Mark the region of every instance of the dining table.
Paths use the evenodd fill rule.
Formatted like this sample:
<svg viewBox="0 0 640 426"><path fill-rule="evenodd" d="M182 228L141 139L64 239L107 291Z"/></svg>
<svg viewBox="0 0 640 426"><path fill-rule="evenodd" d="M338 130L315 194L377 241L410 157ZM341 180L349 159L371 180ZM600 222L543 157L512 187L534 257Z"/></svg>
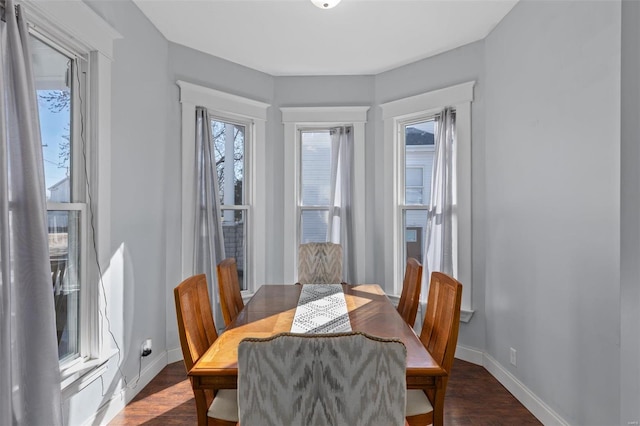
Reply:
<svg viewBox="0 0 640 426"><path fill-rule="evenodd" d="M238 344L244 339L250 337L267 337L284 332L290 332L300 297L303 285L285 284L268 284L260 287L238 315L225 329L205 353L201 356L188 373L194 388L201 389L236 389L238 373ZM407 350L406 381L408 389L422 389L433 395L442 391L447 372L433 359L414 331L401 317L393 304L378 284L365 284L353 285L343 284L342 288L352 330L386 338L394 338L403 342ZM433 425L442 425L444 407L435 405L433 416ZM433 397L433 401L444 400Z"/></svg>

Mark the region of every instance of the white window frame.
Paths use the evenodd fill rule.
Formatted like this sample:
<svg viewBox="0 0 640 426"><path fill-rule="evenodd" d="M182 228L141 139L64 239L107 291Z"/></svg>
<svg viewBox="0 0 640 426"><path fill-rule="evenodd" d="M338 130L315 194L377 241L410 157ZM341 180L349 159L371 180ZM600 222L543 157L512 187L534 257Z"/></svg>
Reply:
<svg viewBox="0 0 640 426"><path fill-rule="evenodd" d="M471 107L475 80L457 85L381 104L384 127L384 154L385 162L384 173L386 185L385 189L391 196L392 203L387 203L384 210L385 238L386 281L394 283L393 288L389 289L396 295L401 294L404 263L401 259L401 240L402 216L400 206L404 201L404 177L400 161L404 159L404 147L402 129L407 122L419 120L437 115L445 106L456 109L457 157L456 173L457 187L457 228L454 232L453 253L453 274L464 286L462 305L461 321L468 322L473 314L471 270L472 263L471 252Z"/></svg>
<svg viewBox="0 0 640 426"><path fill-rule="evenodd" d="M193 274L193 250L194 208L196 192L195 143L196 106L204 107L208 109L212 117L233 122L246 123L249 137L245 137L245 177L249 183L244 202L248 207L247 235L245 235L247 270L245 274L247 288L242 295L247 296L256 291L258 287L264 283L266 267L265 263L266 243L266 162L266 123L269 104L190 83L178 79L177 84L180 88L180 99L182 114L182 241L181 245L182 277L185 278Z"/></svg>
<svg viewBox="0 0 640 426"><path fill-rule="evenodd" d="M245 128L243 152L244 161L243 170L243 204L238 205L234 204L221 204L220 207L221 212L228 211L241 211L245 212L244 217L246 233L243 236L243 252L244 265L250 265L251 257L249 252L251 232L249 228L251 223L251 215L250 210L252 195L250 184L252 184L251 176L252 170L248 165L252 164L251 157L250 147L248 142L252 141L253 125L251 121L245 120L233 119L210 114L210 121L224 122L236 126L241 126ZM247 274L242 281L246 289L241 289L241 293L252 293L249 290ZM224 219L223 221L223 229L224 227Z"/></svg>
<svg viewBox="0 0 640 426"><path fill-rule="evenodd" d="M288 283L293 283L297 281L297 259L298 255L299 227L289 225L298 223L298 199L300 191L300 130L305 130L311 128L327 128L343 126L349 126L353 128L354 152L354 160L353 177L354 183L352 216L354 225L354 251L361 254L356 259L354 283L363 282L365 275L365 251L366 247L365 214L365 127L369 106L354 106L352 107L280 107L284 129L284 162L285 166L284 187L284 255L283 259L284 281Z"/></svg>
<svg viewBox="0 0 640 426"><path fill-rule="evenodd" d="M36 28L39 34L71 51L80 52L88 58L88 70L87 74L84 124L87 160L95 234L95 252L92 236L88 234L88 223L82 224L83 235L90 244L86 246L81 301L81 314L82 329L80 337L81 358L63 367L61 371L61 385L64 397L79 391L106 370L105 361L115 354L105 321L99 314L101 295L101 282L107 289L112 286L108 275L100 277L96 261L101 265L108 265L111 257L110 223L111 141L111 64L113 60L113 41L123 37L88 6L82 2L44 2L36 0L21 0L29 27ZM81 206L65 203L67 209L82 208L89 203L88 199ZM48 208L55 209L57 205L51 203ZM88 213L86 222L92 218Z"/></svg>

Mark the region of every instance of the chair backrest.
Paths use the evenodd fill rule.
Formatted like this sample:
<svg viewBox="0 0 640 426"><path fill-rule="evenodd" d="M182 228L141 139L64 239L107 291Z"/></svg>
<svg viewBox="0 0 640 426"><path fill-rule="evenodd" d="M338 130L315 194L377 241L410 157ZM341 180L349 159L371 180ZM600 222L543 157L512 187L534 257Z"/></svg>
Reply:
<svg viewBox="0 0 640 426"><path fill-rule="evenodd" d="M203 273L186 279L174 289L174 293L180 341L186 369L189 371L195 363L218 337L212 313L206 277Z"/></svg>
<svg viewBox="0 0 640 426"><path fill-rule="evenodd" d="M431 276L427 307L422 329L420 339L433 358L450 374L456 349L459 327L462 290L462 284L453 278L443 273L437 272L432 272ZM447 379L444 379L444 390L441 394L443 398L446 389Z"/></svg>
<svg viewBox="0 0 640 426"><path fill-rule="evenodd" d="M241 294L238 277L237 266L235 258L226 258L217 265L217 270L218 284L220 296L220 303L225 325L228 326L237 316L244 307L244 303Z"/></svg>
<svg viewBox="0 0 640 426"><path fill-rule="evenodd" d="M243 340L238 346L238 396L240 425L245 426L273 424L404 425L406 390L406 348L400 340L383 339L360 333L309 335L285 333L264 339L252 338Z"/></svg>
<svg viewBox="0 0 640 426"><path fill-rule="evenodd" d="M307 243L299 245L298 258L298 282L302 284L324 284L341 283L343 280L342 270L343 254L341 244L325 243Z"/></svg>
<svg viewBox="0 0 640 426"><path fill-rule="evenodd" d="M401 316L410 327L414 326L415 320L417 313L419 302L419 297L421 289L422 273L422 265L415 258L409 258L407 260L401 295L397 309Z"/></svg>

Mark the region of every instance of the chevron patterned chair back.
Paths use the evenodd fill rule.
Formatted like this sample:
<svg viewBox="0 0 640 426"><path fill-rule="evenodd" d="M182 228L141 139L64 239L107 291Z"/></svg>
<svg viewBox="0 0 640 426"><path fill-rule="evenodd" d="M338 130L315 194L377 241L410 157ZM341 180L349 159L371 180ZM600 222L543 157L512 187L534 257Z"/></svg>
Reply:
<svg viewBox="0 0 640 426"><path fill-rule="evenodd" d="M283 425L341 425L360 426L379 425L400 426L405 424L406 378L406 349L403 343L394 339L385 339L354 332L355 333L312 335L284 333L268 338L249 338L241 341L238 347L238 397L240 426Z"/></svg>
<svg viewBox="0 0 640 426"><path fill-rule="evenodd" d="M328 243L307 243L299 245L298 260L298 283L303 284L334 284L343 282L342 265L343 257L342 246L338 244Z"/></svg>

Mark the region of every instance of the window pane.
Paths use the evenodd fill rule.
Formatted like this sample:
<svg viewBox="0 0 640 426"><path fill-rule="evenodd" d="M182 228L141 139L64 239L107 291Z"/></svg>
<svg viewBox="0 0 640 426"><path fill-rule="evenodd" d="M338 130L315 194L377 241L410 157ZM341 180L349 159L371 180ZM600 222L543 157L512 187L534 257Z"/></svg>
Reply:
<svg viewBox="0 0 640 426"><path fill-rule="evenodd" d="M245 204L244 195L244 185L243 187L245 164L245 126L219 121L212 120L211 122L219 190L220 200L223 205L241 205ZM230 175L233 179L226 179Z"/></svg>
<svg viewBox="0 0 640 426"><path fill-rule="evenodd" d="M331 143L331 139L329 131L306 131L301 133L301 201L302 205L323 206L329 205L330 191Z"/></svg>
<svg viewBox="0 0 640 426"><path fill-rule="evenodd" d="M428 211L424 208L419 210L404 210L403 215L403 227L404 231L403 240L404 256L405 260L409 258L415 258L422 263L425 248L424 243Z"/></svg>
<svg viewBox="0 0 640 426"><path fill-rule="evenodd" d="M77 357L79 353L79 341L80 323L79 319L80 289L79 271L80 259L80 211L48 211L49 250L52 278L52 285L55 304L58 346L60 360Z"/></svg>
<svg viewBox="0 0 640 426"><path fill-rule="evenodd" d="M405 205L428 205L430 196L430 183L433 165L434 151L434 130L435 122L433 119L405 126Z"/></svg>
<svg viewBox="0 0 640 426"><path fill-rule="evenodd" d="M326 242L328 223L328 210L303 210L301 213L301 232L300 243L302 244L312 242Z"/></svg>
<svg viewBox="0 0 640 426"><path fill-rule="evenodd" d="M45 182L48 200L58 202L71 202L70 185L71 148L70 144L71 132L71 90L70 85L72 76L71 67L71 59L32 36L30 39L38 104L41 132L45 174Z"/></svg>
<svg viewBox="0 0 640 426"><path fill-rule="evenodd" d="M405 193L405 203L409 205L424 204L423 195L423 188L406 188Z"/></svg>
<svg viewBox="0 0 640 426"><path fill-rule="evenodd" d="M435 121L434 119L412 124L405 127L405 141L406 145L434 145L434 133Z"/></svg>
<svg viewBox="0 0 640 426"><path fill-rule="evenodd" d="M232 257L236 259L238 274L238 278L241 290L247 289L245 276L246 244L246 210L234 210L222 209L223 219L223 231L225 251L226 258ZM226 219L231 217L231 221Z"/></svg>

